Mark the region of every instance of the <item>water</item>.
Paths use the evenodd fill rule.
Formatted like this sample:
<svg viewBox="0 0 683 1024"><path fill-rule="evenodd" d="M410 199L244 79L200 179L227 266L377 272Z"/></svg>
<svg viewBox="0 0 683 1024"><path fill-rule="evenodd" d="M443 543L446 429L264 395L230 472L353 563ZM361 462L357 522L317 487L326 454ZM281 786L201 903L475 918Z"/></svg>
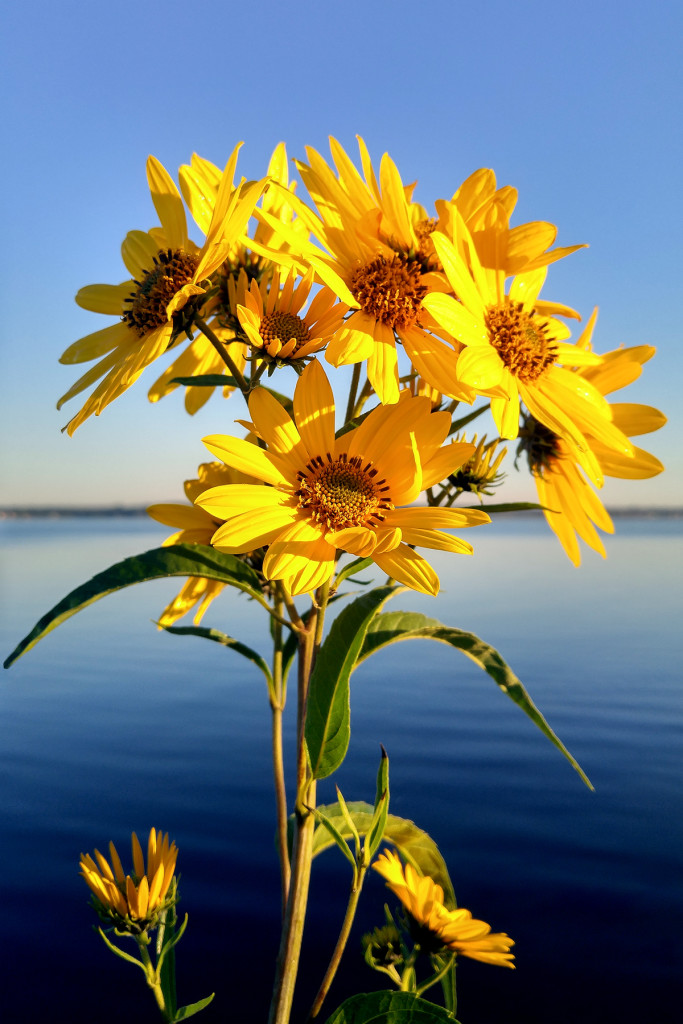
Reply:
<svg viewBox="0 0 683 1024"><path fill-rule="evenodd" d="M372 800L381 741L391 755L391 812L413 819L436 839L448 863L460 904L516 939L516 972L464 960L459 969L460 1018L464 1024L607 1024L618 1021L663 1024L681 1019L683 940L682 844L683 832L680 560L682 521L619 520L606 563L590 554L577 572L538 520L497 520L495 526L470 532L476 557L436 556L444 590L436 601L408 593L392 602L475 632L501 651L597 788L591 794L556 750L476 666L441 644L401 643L367 661L352 678L352 740L348 758L335 778L347 798ZM153 1021L155 1009L138 971L114 959L91 929L94 919L77 866L78 854L113 840L124 850L132 828L145 835L152 824L169 831L180 847L182 907L191 919L179 949L178 994L185 1003L218 991L202 1021L263 1021L266 1013L278 934L278 871L273 847L269 723L265 684L255 667L217 645L158 632L151 623L181 584L166 579L111 595L61 626L3 675L0 691L1 859L3 1010L9 1023L65 1018L73 1024ZM0 525L4 573L3 656L66 591L117 559L158 545L167 531L152 522L110 519L6 521ZM299 1009L302 1018L337 937L349 879L346 862L333 850L315 862ZM329 998L328 1013L346 994L382 986L358 954L360 934L380 923L387 892L374 872L368 882L343 968ZM254 606L230 592L213 607L206 621L259 647L263 626ZM334 800L333 783L324 782L320 800ZM290 721L285 738L291 765Z"/></svg>

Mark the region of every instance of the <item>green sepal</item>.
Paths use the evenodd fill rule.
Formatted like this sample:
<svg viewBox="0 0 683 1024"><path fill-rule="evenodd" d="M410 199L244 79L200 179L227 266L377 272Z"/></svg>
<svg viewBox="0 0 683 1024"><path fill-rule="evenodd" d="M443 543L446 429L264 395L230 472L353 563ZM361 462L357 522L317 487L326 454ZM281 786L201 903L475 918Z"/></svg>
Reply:
<svg viewBox="0 0 683 1024"><path fill-rule="evenodd" d="M326 814L317 807L312 811L317 821L327 830L337 846L351 864L355 872L357 867L355 858L347 842L332 821L328 818Z"/></svg>
<svg viewBox="0 0 683 1024"><path fill-rule="evenodd" d="M337 587L343 582L357 572L361 571L373 564L372 558L357 558L341 569L335 580L335 586ZM366 585L366 581L354 580L352 582L358 583L362 585Z"/></svg>
<svg viewBox="0 0 683 1024"><path fill-rule="evenodd" d="M267 663L261 655L248 646L220 631L215 629L196 626L183 627L167 626L159 623L164 630L175 635L192 635L208 639L230 648L252 662L262 671L265 676L270 688L273 684L272 674Z"/></svg>
<svg viewBox="0 0 683 1024"><path fill-rule="evenodd" d="M413 866L419 873L430 876L444 889L444 903L450 909L454 909L456 905L454 892L446 864L433 839L411 821L388 813L382 838L397 848L405 860ZM375 815L374 808L364 801L351 801L346 806L353 820L355 828L361 837L368 835L372 827ZM319 808L345 838L353 833L344 820L338 804L331 804ZM317 826L313 835L312 852L314 857L332 846L332 842L323 826Z"/></svg>
<svg viewBox="0 0 683 1024"><path fill-rule="evenodd" d="M369 865L376 852L383 837L388 815L389 801L389 760L385 748L381 746L382 753L377 778L376 794L372 824L364 843L363 858L365 864Z"/></svg>
<svg viewBox="0 0 683 1024"><path fill-rule="evenodd" d="M198 1013L209 1005L216 994L212 993L211 995L192 1004L189 1004L179 1009L173 1018L172 1024L186 1020Z"/></svg>
<svg viewBox="0 0 683 1024"><path fill-rule="evenodd" d="M178 576L202 577L234 586L260 601L263 599L258 575L244 562L234 556L220 552L210 546L178 544L158 548L127 558L103 571L71 592L41 618L31 631L18 645L4 662L4 667L7 668L48 633L67 619L100 598L134 584L156 579Z"/></svg>
<svg viewBox="0 0 683 1024"><path fill-rule="evenodd" d="M305 737L310 759L313 779L325 778L334 772L344 760L350 737L349 679L370 623L384 604L398 590L394 585L375 589L355 600L342 611L333 622L329 634L320 648L310 682L305 725Z"/></svg>
<svg viewBox="0 0 683 1024"><path fill-rule="evenodd" d="M358 664L380 649L398 641L412 639L431 639L460 650L488 674L511 700L520 707L529 718L565 757L590 789L594 788L576 760L556 735L534 703L522 684L501 656L498 651L471 633L449 627L418 613L395 612L377 615L368 627L358 659Z"/></svg>
<svg viewBox="0 0 683 1024"><path fill-rule="evenodd" d="M341 1005L328 1019L326 1024L446 1024L458 1024L445 1008L420 998L409 992L390 991L357 994L344 1001Z"/></svg>

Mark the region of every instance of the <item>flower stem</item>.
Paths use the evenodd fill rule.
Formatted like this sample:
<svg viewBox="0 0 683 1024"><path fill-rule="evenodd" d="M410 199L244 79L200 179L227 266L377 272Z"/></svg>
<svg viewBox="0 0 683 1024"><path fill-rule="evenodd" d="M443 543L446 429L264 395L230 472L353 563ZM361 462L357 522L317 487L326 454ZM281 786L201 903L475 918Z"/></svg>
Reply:
<svg viewBox="0 0 683 1024"><path fill-rule="evenodd" d="M208 325L200 317L195 317L194 322L199 329L207 338L221 357L234 378L244 397L248 398L250 391L250 386L228 352L227 348Z"/></svg>
<svg viewBox="0 0 683 1024"><path fill-rule="evenodd" d="M361 366L360 362L356 362L353 366L353 370L344 422L347 423L352 419L355 406L358 386L360 378L360 374Z"/></svg>
<svg viewBox="0 0 683 1024"><path fill-rule="evenodd" d="M358 904L366 870L362 868L354 874L345 915L336 945L325 975L311 1008L308 1019L312 1020L317 1016L325 999L336 974L348 940Z"/></svg>
<svg viewBox="0 0 683 1024"><path fill-rule="evenodd" d="M283 683L282 658L283 654L281 617L283 600L280 585L276 583L275 610L278 618L274 619L273 628L274 647L273 656L273 679L274 691L271 697L272 721L272 751L277 819L277 844L281 870L282 910L284 916L291 874L287 842L287 800L285 784L282 742L282 716L286 699Z"/></svg>
<svg viewBox="0 0 683 1024"><path fill-rule="evenodd" d="M153 991L157 1005L163 1017L164 1021L170 1021L171 1019L166 1006L158 971L154 966L149 955L145 942L138 939L138 946L142 962L144 966L147 984Z"/></svg>

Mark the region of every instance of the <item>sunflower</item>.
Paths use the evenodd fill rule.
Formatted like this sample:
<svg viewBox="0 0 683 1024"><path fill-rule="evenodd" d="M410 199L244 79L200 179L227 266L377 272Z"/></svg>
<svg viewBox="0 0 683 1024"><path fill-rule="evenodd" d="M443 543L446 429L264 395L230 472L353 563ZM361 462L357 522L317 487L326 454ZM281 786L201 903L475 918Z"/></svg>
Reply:
<svg viewBox="0 0 683 1024"><path fill-rule="evenodd" d="M204 245L201 250L188 239L186 219L182 199L168 173L154 156L147 160L147 179L161 226L146 232L129 232L122 246L123 261L133 278L118 285L91 285L80 290L76 297L77 304L90 311L119 315L119 322L75 342L60 357L62 363L80 363L104 357L75 383L59 401L58 407L96 382L100 381L80 411L65 427L70 436L91 414L97 415L132 385L147 365L179 342L183 334L189 332L194 314L206 296L203 283L218 269L230 247L243 232L263 186L262 182L250 182L235 190L232 185L239 146L236 147L225 169Z"/></svg>
<svg viewBox="0 0 683 1024"><path fill-rule="evenodd" d="M440 583L431 565L412 549L412 545L471 554L471 546L439 528L474 526L490 520L482 511L405 506L416 500L422 490L443 479L473 453L473 445L455 443L440 447L448 432L451 417L446 413L430 413L430 400L406 395L398 405L374 408L359 426L335 439L333 393L321 365L313 360L298 379L293 402L294 422L276 399L264 387L253 390L248 406L256 431L267 444L267 450L234 437L220 435L204 438L209 451L228 465L272 486L234 485L214 487L200 496L195 503L225 523L215 533L211 544L234 555L267 545L262 571L267 579L281 580L293 596L312 591L331 579L340 550L370 558L389 576L418 591L436 595Z"/></svg>
<svg viewBox="0 0 683 1024"><path fill-rule="evenodd" d="M491 964L513 968L514 954L508 952L515 942L505 933L492 933L489 925L483 921L473 919L471 912L463 908L450 910L445 907L443 889L429 876L420 876L409 863L404 866L394 851L384 850L372 867L387 880L388 887L398 896L414 923L413 937L430 952L438 952L446 949L464 956Z"/></svg>
<svg viewBox="0 0 683 1024"><path fill-rule="evenodd" d="M444 289L442 276L431 273L429 263L420 256L420 237L411 221L410 204L398 169L387 153L383 157L377 179L363 141L359 139L365 182L336 139L329 140L338 171L338 177L315 150L307 148L310 165L297 162L297 168L319 211L319 216L297 198L290 199L300 218L321 246L304 240L268 213L260 210L257 216L273 229L276 238L286 245L289 251L261 250L273 259L302 272L309 268L351 309L351 315L327 346L326 359L335 366L367 361L367 375L382 404L398 402L399 386L397 339L405 344L410 336L420 338L433 323L420 302L430 289Z"/></svg>
<svg viewBox="0 0 683 1024"><path fill-rule="evenodd" d="M145 863L142 849L136 833L132 832L132 855L134 868L131 874L125 876L119 856L113 843L109 842L110 862L95 848L94 858L89 854L81 854L80 865L82 876L96 897L96 908L101 915L111 921L118 930L138 934L156 926L159 912L169 906L172 898L167 898L175 870L178 852L175 842L169 844L169 836L151 828L147 845L147 867Z"/></svg>
<svg viewBox="0 0 683 1024"><path fill-rule="evenodd" d="M478 261L469 232L460 217L458 246L437 231L432 237L454 295L430 294L422 301L431 314L465 348L454 358L443 344L437 352L436 342L426 342L425 351L435 362L440 354L440 380L432 382L447 394L454 394L455 385L465 383L491 399L491 411L502 438L515 438L518 434L521 399L533 416L580 452L582 466L599 487L603 479L586 438L587 434L629 458L634 448L624 433L612 422L612 412L604 396L587 378L573 372L571 368L600 365L601 358L582 342L570 344L565 341L570 333L566 325L549 315L556 307L563 316L567 309L546 301L540 314L538 296L546 276L546 267L517 275L505 295L503 271L486 274ZM472 274L468 271L463 252L467 252ZM592 319L585 331L592 331Z"/></svg>
<svg viewBox="0 0 683 1024"><path fill-rule="evenodd" d="M579 467L578 453L568 443L532 417L526 416L521 433L520 450L526 453L546 520L574 565L580 565L581 557L577 536L604 558L607 554L595 527L609 534L615 532L611 518ZM650 346L635 346L606 353L598 367L587 367L577 372L587 377L603 395L626 386L642 373L642 364L654 355L655 349ZM660 461L648 452L634 446L632 457L614 450L588 435L587 440L603 474L617 478L642 479L654 477L665 469ZM662 427L667 420L660 411L652 407L633 403L611 403L612 422L629 437L651 432Z"/></svg>
<svg viewBox="0 0 683 1024"><path fill-rule="evenodd" d="M162 547L177 544L195 544L210 545L212 537L221 521L193 503L195 498L208 488L231 483L256 483L253 479L227 467L222 462L202 463L198 468L198 477L184 482L184 490L190 505L178 504L155 504L147 508L148 515L159 523L180 529L164 541ZM225 584L202 577L190 577L175 598L164 610L159 619L159 627L170 626L192 609L197 608L192 622L198 626L212 601L224 590Z"/></svg>
<svg viewBox="0 0 683 1024"><path fill-rule="evenodd" d="M310 294L314 275L311 269L294 289L294 284L297 274L290 270L281 284L280 272L275 270L268 288L253 281L242 305L237 305L237 314L242 328L256 353L273 360L295 362L313 354L322 348L342 325L347 306L336 301L336 296L326 286L318 292L304 316L299 315Z"/></svg>
<svg viewBox="0 0 683 1024"><path fill-rule="evenodd" d="M238 305L245 305L252 281L265 290L272 280L275 265L250 247L252 239L245 235L233 241L215 275L216 294L211 304L211 326L240 372L244 372L249 350L244 338L237 312ZM182 194L199 228L206 232L210 226L221 181L221 172L214 164L194 154L189 165L181 166L179 175ZM225 364L221 356L203 334L198 334L194 340L155 382L149 392L150 401L157 401L178 387L175 379L197 375L225 375ZM262 207L278 221L290 225L295 233L306 238L309 233L302 222L296 219L286 196L294 190L295 184L288 179L287 156L284 143L280 143L273 152L267 171L267 181L279 183L281 189L267 187L260 201ZM187 385L185 392L185 409L192 415L206 403L215 391L213 387ZM271 245L274 230L262 222L257 222L253 236L258 245ZM226 398L235 389L228 385L222 389Z"/></svg>

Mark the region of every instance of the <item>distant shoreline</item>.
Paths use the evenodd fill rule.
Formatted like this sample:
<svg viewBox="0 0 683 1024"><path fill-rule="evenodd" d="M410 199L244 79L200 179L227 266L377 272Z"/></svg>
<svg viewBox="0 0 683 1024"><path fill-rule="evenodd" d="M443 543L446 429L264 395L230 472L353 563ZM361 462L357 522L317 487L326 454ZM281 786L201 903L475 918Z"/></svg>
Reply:
<svg viewBox="0 0 683 1024"><path fill-rule="evenodd" d="M14 507L0 508L0 519L29 519L36 518L47 519L104 517L109 518L127 518L146 517L146 506L136 507L114 506L112 507ZM660 519L683 518L683 507L648 507L629 506L608 509L609 514L615 518L647 518ZM521 510L510 514L536 517L542 514L540 510Z"/></svg>

